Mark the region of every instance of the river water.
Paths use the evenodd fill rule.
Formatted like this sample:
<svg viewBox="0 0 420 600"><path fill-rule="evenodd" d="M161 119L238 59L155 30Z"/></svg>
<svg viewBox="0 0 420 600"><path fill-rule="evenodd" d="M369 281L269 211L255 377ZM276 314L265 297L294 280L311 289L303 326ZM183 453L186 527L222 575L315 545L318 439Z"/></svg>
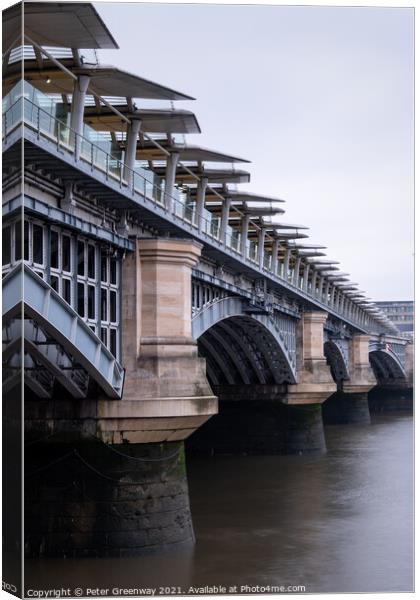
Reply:
<svg viewBox="0 0 420 600"><path fill-rule="evenodd" d="M413 587L413 422L411 414L374 415L370 426L340 425L326 427L328 453L322 456L231 456L189 459L188 468L192 511L197 541L194 549L174 554L137 558L28 561L25 588L88 587L114 588L175 587L175 592L186 592L189 587L222 586L240 592L242 586L266 588L270 586L305 586L306 592L376 592L411 591Z"/></svg>

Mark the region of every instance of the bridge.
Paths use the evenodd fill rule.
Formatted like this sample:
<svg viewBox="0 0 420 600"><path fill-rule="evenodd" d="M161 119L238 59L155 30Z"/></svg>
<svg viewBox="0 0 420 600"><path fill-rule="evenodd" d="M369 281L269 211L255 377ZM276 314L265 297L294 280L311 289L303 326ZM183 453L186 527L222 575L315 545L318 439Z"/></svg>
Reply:
<svg viewBox="0 0 420 600"><path fill-rule="evenodd" d="M237 185L249 181L250 173L227 165L249 161L180 141L179 136L200 132L196 116L187 110L137 108L133 99L183 101L186 95L118 69L81 58L80 49L117 48L115 41L91 4L25 3L25 46L20 45L17 5L4 14L3 141L3 376L6 413L11 429L18 428L16 413L24 370L24 425L27 450L25 479L28 556L97 556L133 554L191 543L193 538L184 459L184 440L189 452L303 453L325 451L324 422L369 423L368 393L374 389L391 394L396 404L412 388L412 344L402 337L388 319L322 251L325 247L305 241L307 227L282 222L284 200L239 190ZM39 24L50 22L48 35Z"/></svg>

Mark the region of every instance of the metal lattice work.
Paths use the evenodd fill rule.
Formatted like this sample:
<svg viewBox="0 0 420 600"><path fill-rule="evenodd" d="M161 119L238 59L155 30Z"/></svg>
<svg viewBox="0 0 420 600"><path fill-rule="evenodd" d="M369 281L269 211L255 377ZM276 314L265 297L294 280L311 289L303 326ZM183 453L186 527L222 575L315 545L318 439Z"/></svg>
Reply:
<svg viewBox="0 0 420 600"><path fill-rule="evenodd" d="M332 338L324 343L324 353L331 370L335 382L349 379L349 341L346 339L336 339Z"/></svg>
<svg viewBox="0 0 420 600"><path fill-rule="evenodd" d="M22 347L21 340L24 335L24 364L27 374L28 383L40 397L49 397L52 385L51 377L58 380L70 393L73 397L86 397L90 377L109 398L121 398L124 379L124 370L111 353L76 312L40 277L27 266L19 265L3 279L3 290L4 358L10 377L14 377L13 373L21 364L19 354ZM18 320L23 311L24 323L23 332ZM40 381L40 372L45 374L44 381Z"/></svg>
<svg viewBox="0 0 420 600"><path fill-rule="evenodd" d="M228 293L226 290L207 284L193 280L192 285L192 314L193 316L204 308L221 299L227 297Z"/></svg>
<svg viewBox="0 0 420 600"><path fill-rule="evenodd" d="M209 377L219 382L234 383L296 383L296 353L295 320L279 317L249 309L249 301L236 297L222 297L203 304L193 317L192 328L193 337L198 340L199 350L208 360Z"/></svg>
<svg viewBox="0 0 420 600"><path fill-rule="evenodd" d="M405 380L406 376L404 367L405 353L405 347L400 344L390 343L380 339L369 343L369 358L376 377L379 381L390 380Z"/></svg>

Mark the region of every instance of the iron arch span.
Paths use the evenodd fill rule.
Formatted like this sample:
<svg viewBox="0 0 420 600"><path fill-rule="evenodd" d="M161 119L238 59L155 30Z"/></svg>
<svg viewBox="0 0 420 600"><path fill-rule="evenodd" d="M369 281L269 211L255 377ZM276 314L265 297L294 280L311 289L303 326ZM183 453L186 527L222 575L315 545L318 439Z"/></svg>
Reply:
<svg viewBox="0 0 420 600"><path fill-rule="evenodd" d="M333 340L329 340L324 343L324 354L331 371L332 377L338 385L341 381L349 379L348 354L348 348L343 347L344 343L340 343Z"/></svg>
<svg viewBox="0 0 420 600"><path fill-rule="evenodd" d="M381 348L372 348L369 353L369 360L377 380L378 384L406 383L406 375L403 367L397 356L392 351Z"/></svg>
<svg viewBox="0 0 420 600"><path fill-rule="evenodd" d="M192 318L192 335L197 341L200 355L206 358L208 378L212 386L243 384L275 384L296 383L295 349L292 342L281 330L279 325L271 315L250 313L246 311L246 305L241 298L229 297L215 301L204 307Z"/></svg>

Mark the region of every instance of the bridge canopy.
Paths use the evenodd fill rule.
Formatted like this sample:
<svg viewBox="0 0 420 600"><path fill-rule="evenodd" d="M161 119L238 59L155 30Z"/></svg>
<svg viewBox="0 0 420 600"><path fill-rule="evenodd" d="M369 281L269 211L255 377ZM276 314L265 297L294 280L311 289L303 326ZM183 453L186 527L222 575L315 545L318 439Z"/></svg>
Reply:
<svg viewBox="0 0 420 600"><path fill-rule="evenodd" d="M67 2L58 3L46 2L26 2L17 4L3 11L3 53L12 47L18 47L21 43L22 27L22 10L24 14L25 32L38 44L42 46L64 47L82 49L117 49L118 45L112 35L91 3Z"/></svg>

